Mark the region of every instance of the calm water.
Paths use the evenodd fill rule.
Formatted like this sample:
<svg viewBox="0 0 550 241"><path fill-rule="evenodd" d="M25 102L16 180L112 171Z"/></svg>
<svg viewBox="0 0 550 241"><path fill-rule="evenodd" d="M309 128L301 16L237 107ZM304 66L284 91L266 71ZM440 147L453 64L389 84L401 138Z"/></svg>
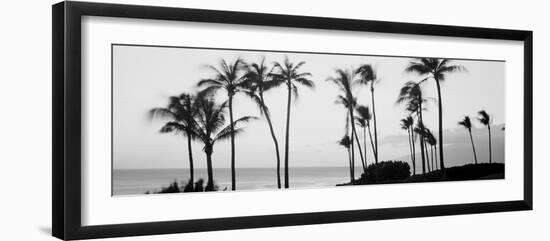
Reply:
<svg viewBox="0 0 550 241"><path fill-rule="evenodd" d="M154 192L160 190L161 187L167 186L175 180L179 183L186 181L189 177L189 173L188 169L143 169L139 170L113 170L113 195L143 194L148 191ZM301 168L290 168L290 184L291 188L306 188L333 187L337 184L349 181L349 169L346 167L301 167ZM242 168L236 170L237 190L276 189L277 185L276 172L274 168ZM216 168L213 170L215 183L222 190L225 188L231 189L231 174L229 168ZM206 169L195 169L195 181L201 178L207 180ZM284 169L281 168L281 180L284 186Z"/></svg>

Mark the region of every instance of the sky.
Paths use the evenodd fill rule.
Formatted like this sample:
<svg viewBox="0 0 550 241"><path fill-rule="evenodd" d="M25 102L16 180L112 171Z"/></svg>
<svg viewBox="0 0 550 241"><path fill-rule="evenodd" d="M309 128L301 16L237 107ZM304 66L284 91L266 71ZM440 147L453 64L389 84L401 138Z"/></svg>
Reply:
<svg viewBox="0 0 550 241"><path fill-rule="evenodd" d="M404 107L396 104L397 95L404 83L411 80L418 81L422 77L403 71L412 59L407 57L290 53L255 51L114 45L113 50L113 165L114 169L173 168L188 168L187 140L184 136L158 133L165 120L149 120L148 111L153 108L166 106L169 96L197 92L196 83L202 79L213 77L214 73L205 66L210 65L217 66L220 60L234 61L239 57L248 62L259 62L263 56L270 65L275 61L283 61L286 55L293 62L306 61L300 70L311 73L315 88L311 90L299 85L299 98L292 103L290 130L290 167L327 166L344 166L348 165L346 149L336 144L345 133L346 110L343 106L335 104L339 89L326 79L335 75L335 68L350 69L365 64L374 65L379 79L375 84L375 100L379 141L379 160L410 160L407 132L400 128L400 120L408 115ZM486 110L493 120L493 160L504 163L504 132L500 128L505 122L505 61L456 60L452 63L464 66L467 71L448 74L441 84L446 166L461 165L472 161L471 144L466 130L457 124L466 114L472 118L474 140L480 161L487 161L487 130L475 118L479 110ZM236 168L275 167L276 161L273 144L266 121L262 118L245 125L245 132L236 137ZM281 151L281 158L284 158L284 137L286 114L286 88L282 87L265 93L266 102L271 111L273 123ZM437 94L434 80L424 83L423 90L429 102L423 116L426 126L437 132ZM237 94L234 100L234 119L244 116L261 116L256 106L247 96ZM230 167L230 145L228 140L215 143L212 165L216 168ZM202 142L197 141L192 144L196 168L206 168ZM359 104L371 106L370 88L357 86L355 94ZM370 147L367 151L368 163L374 162ZM221 102L227 96L222 90L216 97Z"/></svg>

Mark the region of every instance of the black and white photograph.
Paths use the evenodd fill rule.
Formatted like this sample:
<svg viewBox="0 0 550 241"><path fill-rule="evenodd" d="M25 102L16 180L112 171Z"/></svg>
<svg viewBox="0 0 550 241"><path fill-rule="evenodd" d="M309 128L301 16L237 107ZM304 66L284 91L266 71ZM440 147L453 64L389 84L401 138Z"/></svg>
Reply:
<svg viewBox="0 0 550 241"><path fill-rule="evenodd" d="M178 193L277 190L315 188L352 188L356 185L410 184L424 182L476 181L480 182L505 178L505 101L506 61L491 59L463 59L450 56L389 56L364 53L328 53L263 50L120 44L111 45L112 151L112 196Z"/></svg>

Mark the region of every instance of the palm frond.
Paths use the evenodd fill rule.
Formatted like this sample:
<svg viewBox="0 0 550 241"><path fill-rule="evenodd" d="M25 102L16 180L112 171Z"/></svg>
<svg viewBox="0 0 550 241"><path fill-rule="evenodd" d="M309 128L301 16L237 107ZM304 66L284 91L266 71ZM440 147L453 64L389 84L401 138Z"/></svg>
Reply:
<svg viewBox="0 0 550 241"><path fill-rule="evenodd" d="M471 129L472 126L470 118L467 116L465 116L463 120L457 123L460 125L468 129Z"/></svg>
<svg viewBox="0 0 550 241"><path fill-rule="evenodd" d="M415 62L411 62L405 69L405 72L416 73L420 75L424 75L430 73L431 71L428 67L420 63Z"/></svg>
<svg viewBox="0 0 550 241"><path fill-rule="evenodd" d="M168 122L163 125L160 130L161 133L168 133L173 132L177 134L185 133L186 129L187 129L186 126L180 123L171 121L172 122Z"/></svg>
<svg viewBox="0 0 550 241"><path fill-rule="evenodd" d="M149 111L149 117L150 119L159 118L167 118L175 120L176 118L176 114L169 109L167 108L154 108Z"/></svg>
<svg viewBox="0 0 550 241"><path fill-rule="evenodd" d="M221 87L225 84L220 81L216 79L203 79L198 82L197 82L196 86L198 87L209 86L217 86Z"/></svg>
<svg viewBox="0 0 550 241"><path fill-rule="evenodd" d="M298 78L294 80L296 81L296 82L301 84L302 85L303 85L310 88L314 88L315 86L313 81L306 78Z"/></svg>
<svg viewBox="0 0 550 241"><path fill-rule="evenodd" d="M479 117L478 118L479 121L484 125L489 125L491 121L490 115L484 110L482 110L478 112Z"/></svg>

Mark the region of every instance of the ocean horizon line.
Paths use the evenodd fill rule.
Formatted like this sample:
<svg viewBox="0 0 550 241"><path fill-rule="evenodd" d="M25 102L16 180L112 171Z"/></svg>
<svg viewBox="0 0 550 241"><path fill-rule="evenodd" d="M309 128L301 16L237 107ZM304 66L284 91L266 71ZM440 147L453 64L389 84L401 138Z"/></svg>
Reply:
<svg viewBox="0 0 550 241"><path fill-rule="evenodd" d="M190 169L188 168L181 168L177 167L179 168L112 168L113 171L122 170L173 170ZM300 166L296 167L289 167L290 169L295 168L350 168L347 166ZM276 167L239 167L235 169L272 169L270 168L276 169ZM231 169L231 167L213 167L213 169ZM196 167L193 169L207 169L206 167L196 168ZM360 166L356 166L356 168L362 168L362 166L358 165ZM285 168L281 167L281 171Z"/></svg>

